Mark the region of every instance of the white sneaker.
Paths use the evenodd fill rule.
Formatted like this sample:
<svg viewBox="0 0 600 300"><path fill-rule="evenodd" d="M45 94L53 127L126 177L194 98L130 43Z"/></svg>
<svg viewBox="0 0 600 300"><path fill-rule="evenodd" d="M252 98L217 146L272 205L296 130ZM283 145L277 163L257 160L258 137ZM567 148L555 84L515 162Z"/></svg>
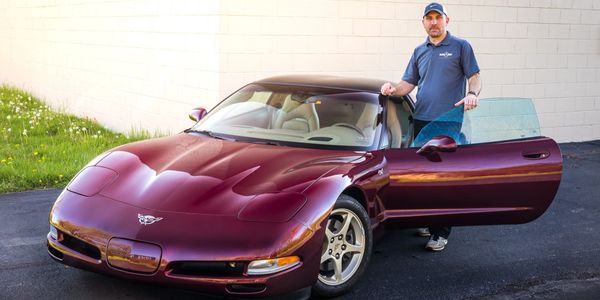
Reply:
<svg viewBox="0 0 600 300"><path fill-rule="evenodd" d="M429 237L431 235L429 229L430 228L417 228L417 235L424 237Z"/></svg>
<svg viewBox="0 0 600 300"><path fill-rule="evenodd" d="M441 237L437 237L437 239L433 239L436 237L432 236L425 246L426 249L434 251L439 251L443 250L448 242L449 241L445 238Z"/></svg>

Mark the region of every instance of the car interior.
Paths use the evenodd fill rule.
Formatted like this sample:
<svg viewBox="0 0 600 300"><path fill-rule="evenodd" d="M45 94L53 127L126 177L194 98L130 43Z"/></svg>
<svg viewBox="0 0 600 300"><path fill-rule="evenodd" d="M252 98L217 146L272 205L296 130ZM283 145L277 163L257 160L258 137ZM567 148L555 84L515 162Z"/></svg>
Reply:
<svg viewBox="0 0 600 300"><path fill-rule="evenodd" d="M389 148L408 148L412 141L413 129L411 119L411 111L406 99L402 97L389 97L387 104L387 113L386 126L388 137Z"/></svg>
<svg viewBox="0 0 600 300"><path fill-rule="evenodd" d="M354 92L326 94L321 93L296 91L292 92L284 91L242 91L235 95L235 99L232 104L226 106L219 111L209 126L216 126L210 130L235 135L285 141L300 142L346 146L372 146L378 126L382 123L386 125L387 134L384 134L384 142L379 144L383 147L402 148L407 147L410 143L409 124L410 108L405 98L395 98L388 101L387 118L385 122L378 117L381 107L373 101L377 96L371 93L363 92ZM371 101L364 101L370 97Z"/></svg>

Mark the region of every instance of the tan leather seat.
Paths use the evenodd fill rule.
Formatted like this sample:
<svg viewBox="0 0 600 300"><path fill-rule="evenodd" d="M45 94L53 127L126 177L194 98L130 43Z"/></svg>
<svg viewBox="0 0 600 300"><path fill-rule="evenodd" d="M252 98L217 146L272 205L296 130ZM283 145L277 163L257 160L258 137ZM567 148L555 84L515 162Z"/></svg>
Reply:
<svg viewBox="0 0 600 300"><path fill-rule="evenodd" d="M300 103L295 101L287 100L284 104L274 123L274 128L278 128L295 130L309 132L319 129L319 118L314 103Z"/></svg>
<svg viewBox="0 0 600 300"><path fill-rule="evenodd" d="M375 129L377 124L376 125L377 118L374 118L377 114L378 105L374 105L366 103L364 108L356 124L357 127L362 130L365 137L371 137Z"/></svg>
<svg viewBox="0 0 600 300"><path fill-rule="evenodd" d="M387 107L387 125L390 135L390 148L402 148L402 133L400 121L399 122L397 111L397 104L390 100L388 100Z"/></svg>

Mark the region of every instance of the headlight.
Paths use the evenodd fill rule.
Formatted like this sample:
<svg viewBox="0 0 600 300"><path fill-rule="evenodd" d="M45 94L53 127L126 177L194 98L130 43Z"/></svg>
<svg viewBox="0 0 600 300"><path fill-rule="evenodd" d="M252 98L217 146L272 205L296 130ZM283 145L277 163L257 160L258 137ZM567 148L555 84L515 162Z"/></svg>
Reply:
<svg viewBox="0 0 600 300"><path fill-rule="evenodd" d="M107 151L97 156L89 162L88 163L85 167L91 166L95 166L96 165L102 160L110 154L111 154L111 151Z"/></svg>
<svg viewBox="0 0 600 300"><path fill-rule="evenodd" d="M286 257L278 258L273 259L259 260L252 261L248 266L248 275L263 275L270 274L278 272L294 267L300 263L300 258L297 256L290 256Z"/></svg>
<svg viewBox="0 0 600 300"><path fill-rule="evenodd" d="M117 177L118 173L110 169L96 166L88 166L76 175L76 177L71 181L67 187L67 190L88 197L93 196L101 191L106 186L114 181Z"/></svg>

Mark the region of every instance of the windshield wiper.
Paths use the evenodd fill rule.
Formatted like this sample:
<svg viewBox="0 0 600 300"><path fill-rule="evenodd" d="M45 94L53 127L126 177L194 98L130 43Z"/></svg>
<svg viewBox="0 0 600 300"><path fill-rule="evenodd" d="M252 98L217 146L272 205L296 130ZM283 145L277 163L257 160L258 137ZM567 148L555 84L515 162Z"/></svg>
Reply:
<svg viewBox="0 0 600 300"><path fill-rule="evenodd" d="M224 140L235 141L235 139L226 138L215 134L214 132L206 130L200 130L188 129L183 132L187 133L191 133L190 132L202 134L213 138Z"/></svg>
<svg viewBox="0 0 600 300"><path fill-rule="evenodd" d="M249 143L259 144L264 145L269 145L280 146L282 145L278 142L272 141L249 141Z"/></svg>

